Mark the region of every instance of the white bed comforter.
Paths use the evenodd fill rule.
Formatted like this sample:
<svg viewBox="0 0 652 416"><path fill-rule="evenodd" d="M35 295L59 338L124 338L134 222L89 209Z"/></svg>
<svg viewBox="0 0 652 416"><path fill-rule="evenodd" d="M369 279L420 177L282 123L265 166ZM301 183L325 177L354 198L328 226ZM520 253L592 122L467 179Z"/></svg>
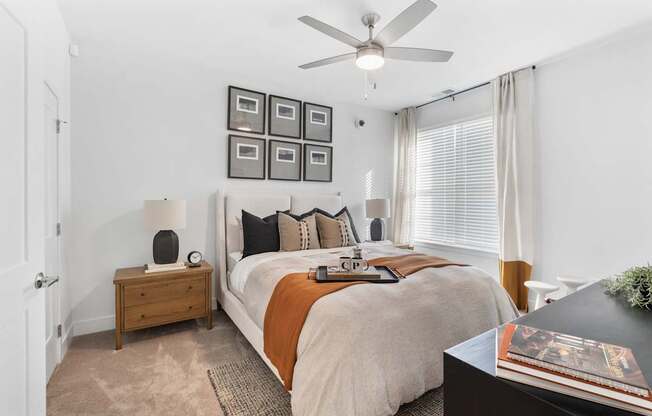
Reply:
<svg viewBox="0 0 652 416"><path fill-rule="evenodd" d="M395 414L401 404L414 400L427 391L441 385L443 381L443 350L517 317L517 310L503 288L487 273L475 267L448 266L441 268L428 268L414 274L396 284L373 284L355 285L321 298L312 307L303 328L299 341L293 380L292 403L293 415L346 415L375 416ZM243 303L249 315L259 328L263 328L265 311L276 283L288 273L305 271L319 265L336 265L340 255L351 255L351 248L258 254L241 260L234 268L229 279L230 288ZM391 246L363 246L367 258L411 253Z"/></svg>

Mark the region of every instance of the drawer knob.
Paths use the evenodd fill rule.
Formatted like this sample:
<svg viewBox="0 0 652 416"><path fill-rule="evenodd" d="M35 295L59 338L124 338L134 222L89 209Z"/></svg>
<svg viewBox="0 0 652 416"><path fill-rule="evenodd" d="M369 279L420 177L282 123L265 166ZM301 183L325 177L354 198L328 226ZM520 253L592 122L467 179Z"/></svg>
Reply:
<svg viewBox="0 0 652 416"><path fill-rule="evenodd" d="M188 309L191 310L192 310L192 306L189 306Z"/></svg>
<svg viewBox="0 0 652 416"><path fill-rule="evenodd" d="M145 318L145 314L141 314L141 319L144 319Z"/></svg>
<svg viewBox="0 0 652 416"><path fill-rule="evenodd" d="M191 290L192 288L191 284L189 287L188 285L188 290Z"/></svg>
<svg viewBox="0 0 652 416"><path fill-rule="evenodd" d="M145 294L146 293L142 292L141 291L140 296L145 296Z"/></svg>

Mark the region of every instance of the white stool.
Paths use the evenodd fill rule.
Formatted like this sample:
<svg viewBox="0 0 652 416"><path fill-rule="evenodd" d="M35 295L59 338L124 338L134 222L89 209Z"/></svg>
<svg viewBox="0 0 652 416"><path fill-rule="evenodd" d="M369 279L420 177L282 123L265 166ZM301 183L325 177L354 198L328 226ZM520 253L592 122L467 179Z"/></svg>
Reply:
<svg viewBox="0 0 652 416"><path fill-rule="evenodd" d="M577 277L567 276L558 276L557 279L565 288L566 295L569 295L577 291L579 287L585 285L583 284L589 283L585 280Z"/></svg>
<svg viewBox="0 0 652 416"><path fill-rule="evenodd" d="M545 296L550 293L558 290L560 287L546 283L538 281L526 281L524 284L526 287L536 293L536 298L535 305L534 309L536 310L540 308L545 305Z"/></svg>

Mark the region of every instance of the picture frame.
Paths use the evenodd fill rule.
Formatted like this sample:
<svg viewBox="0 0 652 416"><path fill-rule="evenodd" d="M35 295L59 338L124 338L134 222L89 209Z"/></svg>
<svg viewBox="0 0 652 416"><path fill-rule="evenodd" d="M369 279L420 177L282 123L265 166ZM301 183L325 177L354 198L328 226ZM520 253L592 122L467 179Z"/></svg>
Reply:
<svg viewBox="0 0 652 416"><path fill-rule="evenodd" d="M265 175L266 147L266 139L248 136L232 135L228 135L228 141L227 164L227 174L228 178L244 179L255 179L262 180L266 179Z"/></svg>
<svg viewBox="0 0 652 416"><path fill-rule="evenodd" d="M331 143L332 141L333 115L333 111L332 107L308 102L303 102L303 136L304 140Z"/></svg>
<svg viewBox="0 0 652 416"><path fill-rule="evenodd" d="M332 182L333 162L333 148L330 146L325 146L308 143L303 143L303 181L322 182Z"/></svg>
<svg viewBox="0 0 652 416"><path fill-rule="evenodd" d="M275 95L269 95L268 116L268 131L271 136L281 137L295 139L301 139L302 101L286 97Z"/></svg>
<svg viewBox="0 0 652 416"><path fill-rule="evenodd" d="M233 86L228 86L228 93L227 118L227 129L247 133L264 135L266 131L266 113L267 95L261 92Z"/></svg>
<svg viewBox="0 0 652 416"><path fill-rule="evenodd" d="M302 151L302 147L301 143L269 139L268 142L268 178L272 180L297 181L301 181Z"/></svg>

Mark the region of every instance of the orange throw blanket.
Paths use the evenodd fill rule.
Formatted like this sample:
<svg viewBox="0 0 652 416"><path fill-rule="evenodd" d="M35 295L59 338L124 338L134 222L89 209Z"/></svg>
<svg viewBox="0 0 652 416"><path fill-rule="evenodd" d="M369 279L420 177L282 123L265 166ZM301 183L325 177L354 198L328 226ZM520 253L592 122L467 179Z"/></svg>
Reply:
<svg viewBox="0 0 652 416"><path fill-rule="evenodd" d="M264 338L264 352L276 368L284 384L285 390L291 391L294 368L297 359L297 348L300 335L307 316L313 304L322 297L350 286L368 282L340 282L318 283L309 277L309 273L292 273L283 277L275 287L265 313L263 334ZM392 269L404 277L428 267L442 267L452 265L462 265L437 257L418 254L410 254L401 256L377 258L369 261L370 265L386 266Z"/></svg>
<svg viewBox="0 0 652 416"><path fill-rule="evenodd" d="M416 253L407 255L387 257L381 257L369 260L369 264L375 266L385 266L391 269L401 277L406 277L425 268L435 268L447 266L466 266L465 264L455 263L443 258Z"/></svg>

